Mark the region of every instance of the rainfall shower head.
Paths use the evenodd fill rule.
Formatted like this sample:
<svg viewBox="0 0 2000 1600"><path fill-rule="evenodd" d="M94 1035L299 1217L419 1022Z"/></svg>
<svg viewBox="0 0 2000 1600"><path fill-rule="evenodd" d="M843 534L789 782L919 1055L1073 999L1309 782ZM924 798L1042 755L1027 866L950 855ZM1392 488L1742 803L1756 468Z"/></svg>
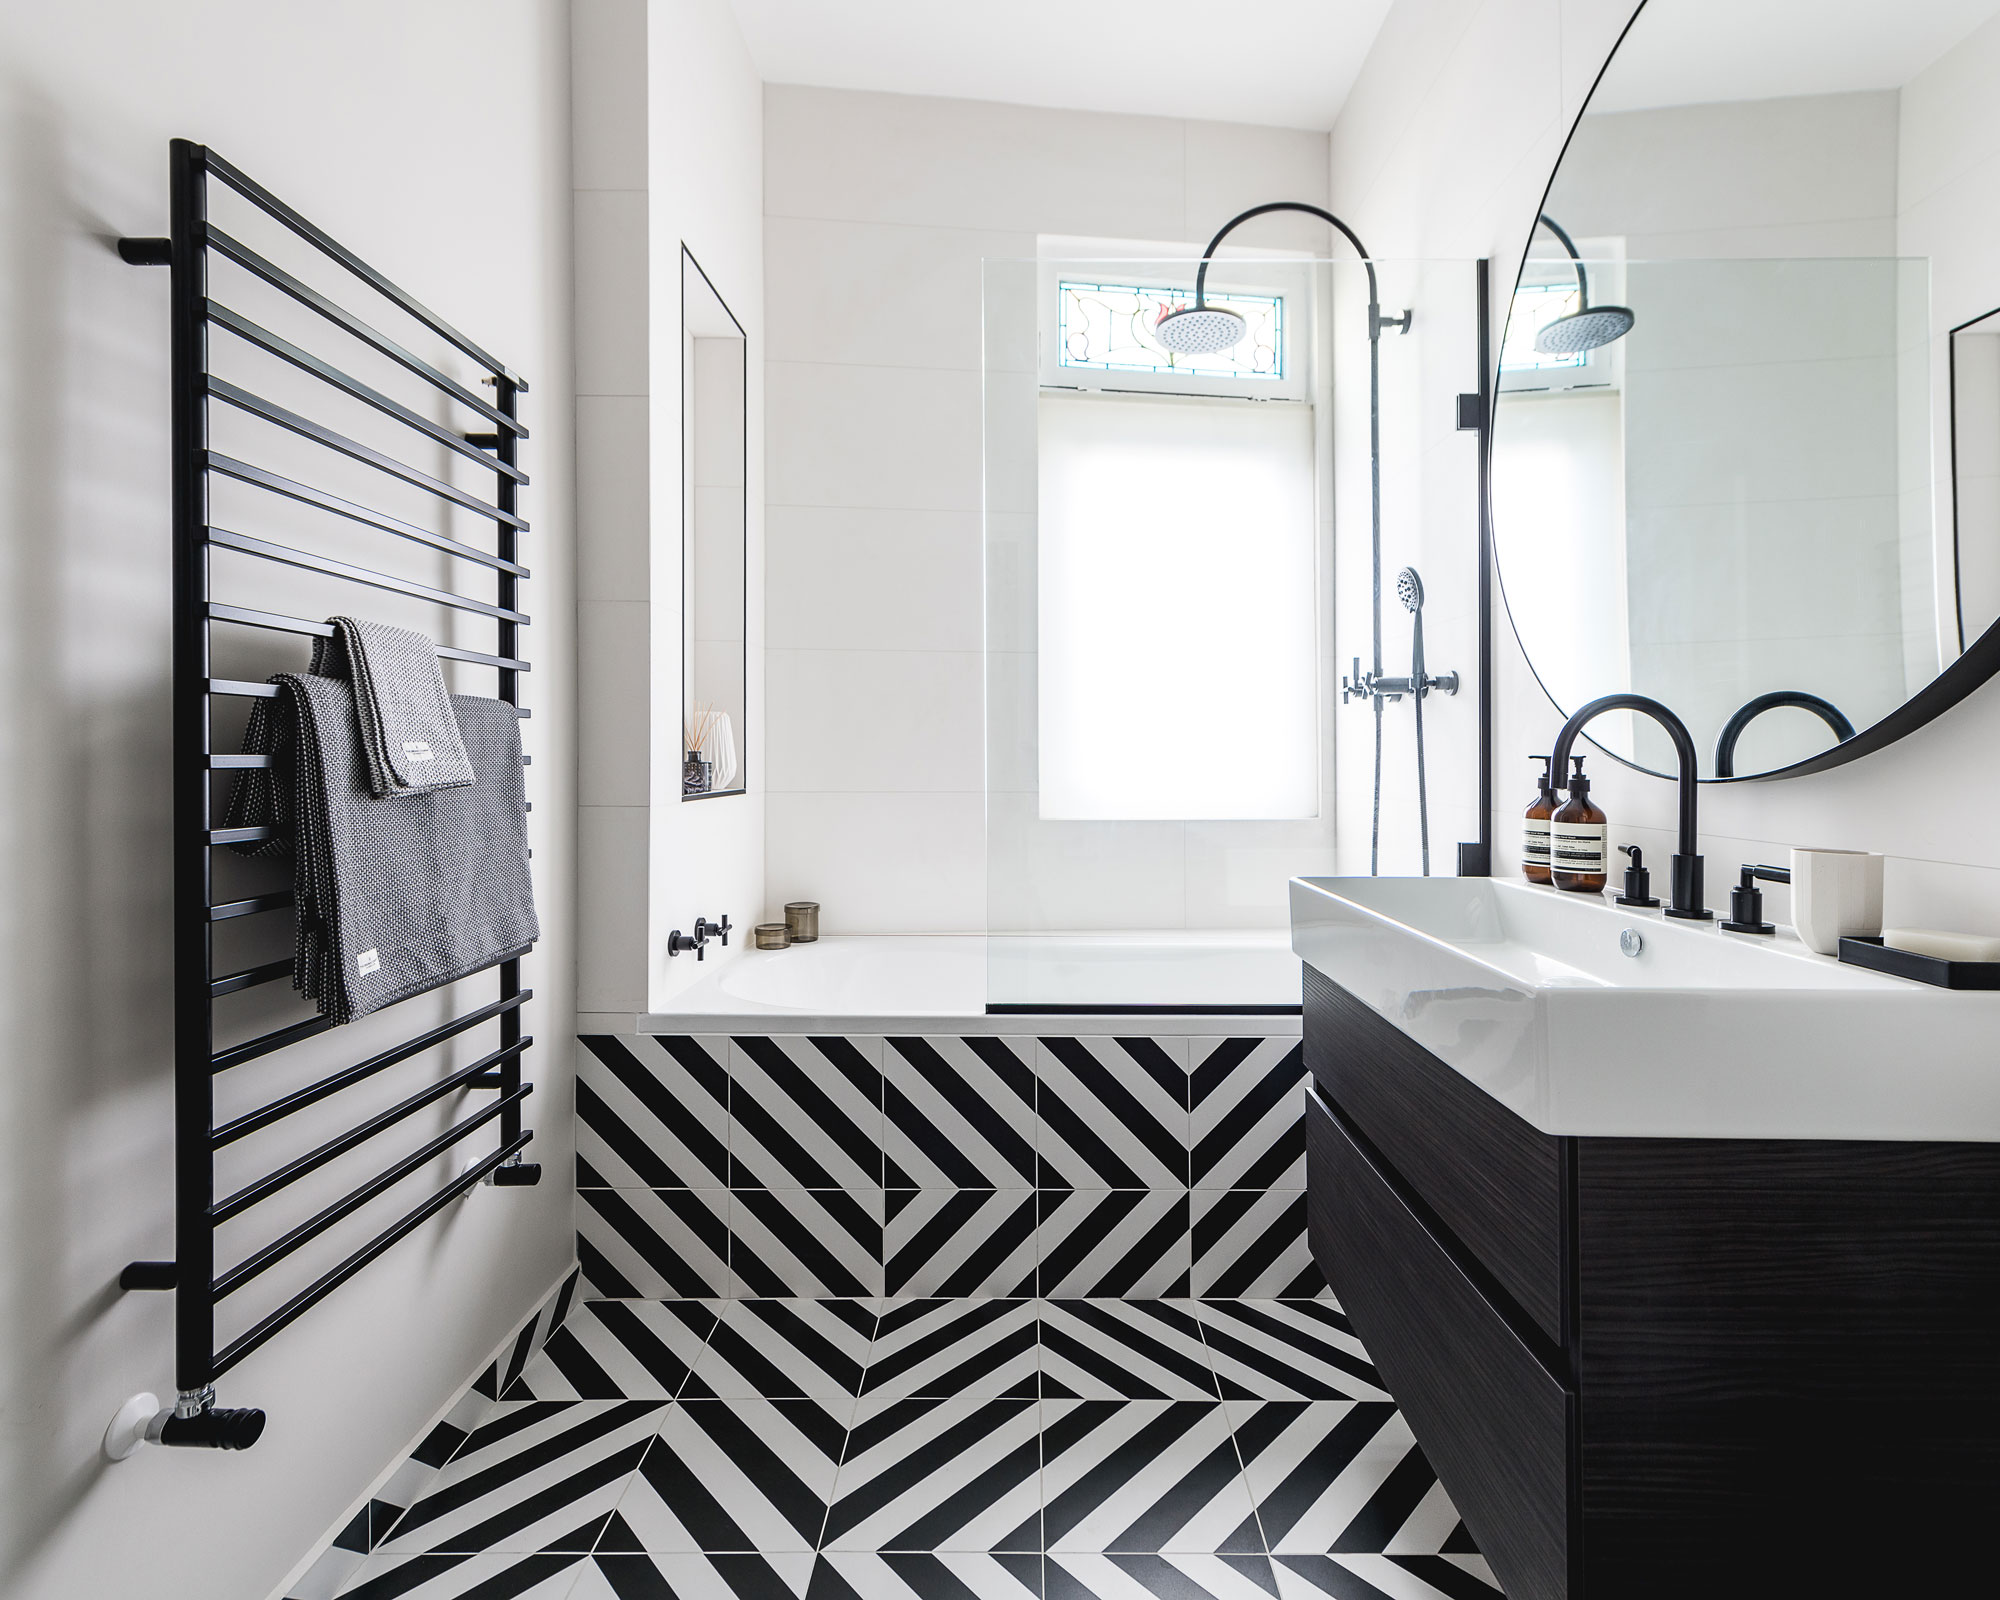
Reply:
<svg viewBox="0 0 2000 1600"><path fill-rule="evenodd" d="M1413 567L1406 567L1397 574L1396 590L1399 601L1412 613L1419 613L1424 602L1424 591L1420 577Z"/></svg>
<svg viewBox="0 0 2000 1600"><path fill-rule="evenodd" d="M1166 311L1155 325L1154 334L1168 350L1184 354L1209 354L1233 348L1246 336L1247 324L1244 318L1232 311L1200 303L1198 295L1198 304Z"/></svg>
<svg viewBox="0 0 2000 1600"><path fill-rule="evenodd" d="M1628 307L1614 305L1590 306L1586 269L1570 235L1544 212L1537 221L1559 239L1572 261L1578 282L1579 311L1552 320L1539 329L1534 340L1535 349L1543 354L1576 355L1607 345L1626 335L1636 323L1635 313Z"/></svg>

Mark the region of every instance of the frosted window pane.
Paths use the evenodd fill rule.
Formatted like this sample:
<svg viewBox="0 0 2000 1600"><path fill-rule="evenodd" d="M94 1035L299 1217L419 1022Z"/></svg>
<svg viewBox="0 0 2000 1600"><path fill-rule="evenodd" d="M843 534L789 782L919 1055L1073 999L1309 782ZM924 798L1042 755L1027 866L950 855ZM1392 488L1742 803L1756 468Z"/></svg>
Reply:
<svg viewBox="0 0 2000 1600"><path fill-rule="evenodd" d="M1505 334L1500 367L1503 372L1583 367L1587 362L1589 353L1555 354L1537 351L1534 341L1544 325L1579 309L1579 291L1573 282L1567 285L1523 285L1516 290Z"/></svg>
<svg viewBox="0 0 2000 1600"><path fill-rule="evenodd" d="M1156 339L1153 329L1164 313L1193 304L1190 292L1124 284L1064 280L1059 283L1060 365L1070 368L1212 377L1279 379L1283 377L1282 298L1275 296L1209 294L1204 304L1230 310L1246 319L1246 337L1232 349L1196 355L1170 351Z"/></svg>
<svg viewBox="0 0 2000 1600"><path fill-rule="evenodd" d="M1038 558L1039 815L1048 820L1232 820L1305 818L1318 814L1316 607L1312 412L1307 405L1173 402L1050 395L1040 402Z"/></svg>

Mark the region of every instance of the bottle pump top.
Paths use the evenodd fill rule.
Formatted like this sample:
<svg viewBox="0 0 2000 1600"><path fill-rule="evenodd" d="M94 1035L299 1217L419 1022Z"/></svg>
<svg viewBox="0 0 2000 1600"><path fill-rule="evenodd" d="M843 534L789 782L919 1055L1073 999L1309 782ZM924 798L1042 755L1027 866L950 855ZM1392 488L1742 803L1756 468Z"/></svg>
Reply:
<svg viewBox="0 0 2000 1600"><path fill-rule="evenodd" d="M1540 798L1552 800L1555 792L1551 769L1552 756L1547 755L1531 756L1531 759L1541 761L1542 770L1537 779L1540 792Z"/></svg>
<svg viewBox="0 0 2000 1600"><path fill-rule="evenodd" d="M1568 785L1568 792L1573 800L1582 798L1588 795L1590 787L1589 779L1583 773L1583 756L1573 756L1574 771L1570 777Z"/></svg>

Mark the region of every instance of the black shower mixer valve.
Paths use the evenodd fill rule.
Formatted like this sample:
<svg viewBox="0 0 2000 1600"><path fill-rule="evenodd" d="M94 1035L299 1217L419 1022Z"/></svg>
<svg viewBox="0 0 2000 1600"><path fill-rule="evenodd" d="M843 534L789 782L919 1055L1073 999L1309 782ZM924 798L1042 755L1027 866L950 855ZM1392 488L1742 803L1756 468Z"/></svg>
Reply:
<svg viewBox="0 0 2000 1600"><path fill-rule="evenodd" d="M688 952L694 953L698 961L705 959L705 951L710 939L716 940L726 949L733 924L726 913L719 922L710 922L704 917L697 917L691 936L676 929L670 932L668 953L669 957Z"/></svg>

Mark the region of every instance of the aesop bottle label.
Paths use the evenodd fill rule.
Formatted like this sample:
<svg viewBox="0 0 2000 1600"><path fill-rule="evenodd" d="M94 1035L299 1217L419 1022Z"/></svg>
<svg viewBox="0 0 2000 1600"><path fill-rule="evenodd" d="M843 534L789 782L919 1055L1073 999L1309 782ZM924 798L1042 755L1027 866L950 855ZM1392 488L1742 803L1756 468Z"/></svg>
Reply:
<svg viewBox="0 0 2000 1600"><path fill-rule="evenodd" d="M1551 823L1546 819L1527 819L1524 824L1523 857L1524 864L1545 867L1550 864L1551 852Z"/></svg>
<svg viewBox="0 0 2000 1600"><path fill-rule="evenodd" d="M1584 874L1603 874L1606 870L1607 824L1556 820L1551 826L1551 862L1553 869Z"/></svg>

